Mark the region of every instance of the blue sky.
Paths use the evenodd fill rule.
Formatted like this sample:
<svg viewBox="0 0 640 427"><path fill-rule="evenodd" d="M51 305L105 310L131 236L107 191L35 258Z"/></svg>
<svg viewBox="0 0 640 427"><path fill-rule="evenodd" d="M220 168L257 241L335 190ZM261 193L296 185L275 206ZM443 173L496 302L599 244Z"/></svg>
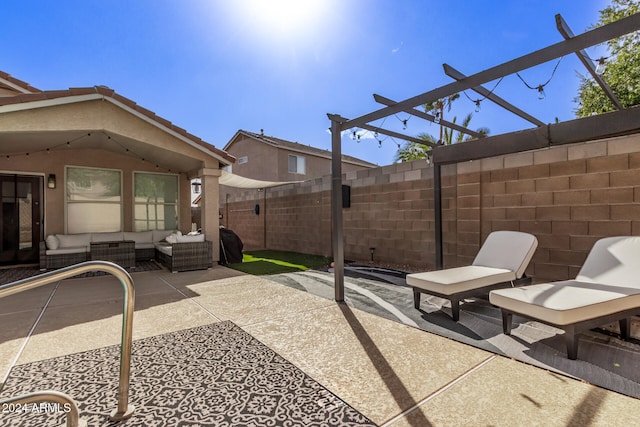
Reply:
<svg viewBox="0 0 640 427"><path fill-rule="evenodd" d="M3 23L0 27L0 69L43 90L105 85L221 149L240 128L327 149L331 148L326 112L353 118L380 108L371 95L375 93L399 101L452 82L441 70L444 62L469 75L563 40L555 27L554 15L560 13L578 35L598 20L598 11L609 3L605 0L450 1L444 0L277 0L265 7L269 0L59 0L23 0L3 3ZM574 55L563 58L551 82L545 88L546 98L542 101L515 76L506 77L497 88L495 93L545 122L573 119L578 83L577 72L586 72ZM488 127L493 135L534 126L484 101L480 113L474 113L475 105L463 95L444 118L462 117L473 112L470 128ZM381 148L369 133L358 143L344 136L342 152L382 165L390 164L401 140L384 139ZM439 127L412 117L404 130L402 121L410 116L401 114L387 118L383 127L414 135L424 132L437 135ZM555 61L520 73L532 87L545 82L551 75ZM587 51L597 57L598 47ZM472 99L479 98L474 92L467 92Z"/></svg>

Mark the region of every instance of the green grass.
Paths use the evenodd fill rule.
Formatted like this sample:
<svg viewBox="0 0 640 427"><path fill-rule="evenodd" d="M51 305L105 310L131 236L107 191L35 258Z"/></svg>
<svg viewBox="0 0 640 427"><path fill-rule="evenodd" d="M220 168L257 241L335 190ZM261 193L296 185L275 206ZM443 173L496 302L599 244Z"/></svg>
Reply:
<svg viewBox="0 0 640 427"><path fill-rule="evenodd" d="M257 275L266 275L300 271L311 269L325 268L329 266L330 258L322 256L305 254L292 252L269 250L245 251L242 263L229 264L228 267L248 274Z"/></svg>

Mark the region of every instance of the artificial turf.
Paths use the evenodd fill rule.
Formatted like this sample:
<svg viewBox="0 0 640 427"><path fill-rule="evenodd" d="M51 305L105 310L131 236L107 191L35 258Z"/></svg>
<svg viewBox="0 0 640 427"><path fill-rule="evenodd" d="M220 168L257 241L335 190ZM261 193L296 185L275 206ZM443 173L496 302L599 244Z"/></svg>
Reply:
<svg viewBox="0 0 640 427"><path fill-rule="evenodd" d="M230 268L250 274L255 275L266 275L300 271L311 269L318 269L327 268L331 262L330 258L322 256L305 254L293 252L270 250L244 251L242 263L237 263L226 265Z"/></svg>

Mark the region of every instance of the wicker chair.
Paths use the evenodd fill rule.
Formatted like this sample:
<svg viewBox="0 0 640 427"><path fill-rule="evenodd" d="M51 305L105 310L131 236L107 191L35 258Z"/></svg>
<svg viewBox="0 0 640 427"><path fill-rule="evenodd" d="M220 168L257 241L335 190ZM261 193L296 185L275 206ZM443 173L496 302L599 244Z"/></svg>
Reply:
<svg viewBox="0 0 640 427"><path fill-rule="evenodd" d="M172 272L195 270L207 269L212 267L213 245L211 241L204 241L202 242L193 242L175 243L171 244L171 255L164 253L156 248L156 260Z"/></svg>

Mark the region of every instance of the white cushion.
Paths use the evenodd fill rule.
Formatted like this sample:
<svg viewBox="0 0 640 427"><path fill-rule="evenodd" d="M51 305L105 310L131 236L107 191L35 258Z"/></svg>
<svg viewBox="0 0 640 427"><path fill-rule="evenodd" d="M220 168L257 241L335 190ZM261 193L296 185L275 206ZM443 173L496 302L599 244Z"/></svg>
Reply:
<svg viewBox="0 0 640 427"><path fill-rule="evenodd" d="M179 231L173 230L154 230L152 231L153 235L153 242L158 242L164 240L168 236L173 233L180 233Z"/></svg>
<svg viewBox="0 0 640 427"><path fill-rule="evenodd" d="M169 256L172 256L172 246L169 244L156 244L155 246L157 250Z"/></svg>
<svg viewBox="0 0 640 427"><path fill-rule="evenodd" d="M82 253L86 253L87 251L87 247L85 246L79 246L75 247L69 247L54 249L46 250L46 255L60 255L65 254Z"/></svg>
<svg viewBox="0 0 640 427"><path fill-rule="evenodd" d="M55 235L50 235L45 239L46 243L47 249L54 250L58 249L60 245L60 243L58 239Z"/></svg>
<svg viewBox="0 0 640 427"><path fill-rule="evenodd" d="M90 251L91 233L83 233L81 234L60 234L56 235L60 243L59 249L66 248L71 248L76 247L85 246L87 251Z"/></svg>
<svg viewBox="0 0 640 427"><path fill-rule="evenodd" d="M585 282L598 283L605 283L614 286L618 286L631 287L640 289L640 236L628 236L624 237L611 237L598 240L594 245L577 276L576 280Z"/></svg>
<svg viewBox="0 0 640 427"><path fill-rule="evenodd" d="M573 280L564 281L491 291L489 297L492 304L517 313L557 325L566 325L606 315L640 306L640 289L626 287L584 282Z"/></svg>
<svg viewBox="0 0 640 427"><path fill-rule="evenodd" d="M177 236L177 243L198 242L204 242L205 238L204 234L199 234L195 235L181 235Z"/></svg>
<svg viewBox="0 0 640 427"><path fill-rule="evenodd" d="M528 233L509 231L496 231L489 234L473 262L472 265L477 266L491 267L501 269L506 269L514 272L517 278L522 277L537 247L538 243L536 237Z"/></svg>
<svg viewBox="0 0 640 427"><path fill-rule="evenodd" d="M173 233L165 237L166 242L171 243L169 244L177 243L178 235Z"/></svg>
<svg viewBox="0 0 640 427"><path fill-rule="evenodd" d="M631 237L611 237L598 240L590 252L575 280L546 283L510 289L497 290L490 293L490 302L505 309L557 325L565 325L603 316L625 310L640 307L640 236Z"/></svg>
<svg viewBox="0 0 640 427"><path fill-rule="evenodd" d="M124 240L135 241L137 248L139 243L153 243L153 231L144 231L142 232L123 232Z"/></svg>
<svg viewBox="0 0 640 427"><path fill-rule="evenodd" d="M123 232L105 232L103 233L93 233L91 236L91 242L103 242L124 241Z"/></svg>
<svg viewBox="0 0 640 427"><path fill-rule="evenodd" d="M420 273L410 274L406 276L406 283L411 286L445 295L450 295L469 290L509 281L516 279L515 273L507 269L503 269L479 266L464 266L455 268Z"/></svg>
<svg viewBox="0 0 640 427"><path fill-rule="evenodd" d="M155 247L154 243L135 243L135 249L152 249Z"/></svg>

